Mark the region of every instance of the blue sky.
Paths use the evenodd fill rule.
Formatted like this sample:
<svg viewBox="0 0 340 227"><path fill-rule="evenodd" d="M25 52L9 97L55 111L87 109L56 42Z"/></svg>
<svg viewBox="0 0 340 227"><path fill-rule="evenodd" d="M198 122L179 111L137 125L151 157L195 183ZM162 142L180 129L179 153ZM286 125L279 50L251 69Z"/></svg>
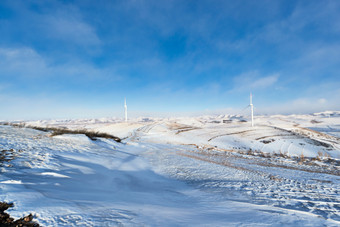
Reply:
<svg viewBox="0 0 340 227"><path fill-rule="evenodd" d="M123 117L123 99L127 97L130 116L165 116L222 113L244 113L244 107L248 105L249 93L253 92L256 113L307 113L328 110L340 110L340 1L313 1L265 0L259 1L195 0L191 1L173 0L162 1L156 0L92 1L88 0L68 1L24 1L1 0L0 5L0 119L37 119L54 118Z"/></svg>

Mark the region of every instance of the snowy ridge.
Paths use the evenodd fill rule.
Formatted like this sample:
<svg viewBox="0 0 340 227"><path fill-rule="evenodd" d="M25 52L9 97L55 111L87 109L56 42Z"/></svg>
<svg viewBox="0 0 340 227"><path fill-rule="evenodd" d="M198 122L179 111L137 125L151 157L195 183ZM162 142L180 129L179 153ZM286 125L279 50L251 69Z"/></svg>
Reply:
<svg viewBox="0 0 340 227"><path fill-rule="evenodd" d="M29 126L52 127L66 127L72 129L85 129L107 133L123 138L127 138L133 135L136 130L141 131L145 127L151 138L153 134L161 135L161 141L179 144L189 144L206 145L223 149L246 150L260 150L266 153L282 153L292 156L299 156L303 155L307 157L329 156L340 160L340 111L326 111L326 112L304 115L289 115L257 116L255 120L255 127L251 128L249 122L246 117L239 115L226 115L161 119L157 118L139 118L126 123L113 118L93 119L49 121L43 121L25 122Z"/></svg>

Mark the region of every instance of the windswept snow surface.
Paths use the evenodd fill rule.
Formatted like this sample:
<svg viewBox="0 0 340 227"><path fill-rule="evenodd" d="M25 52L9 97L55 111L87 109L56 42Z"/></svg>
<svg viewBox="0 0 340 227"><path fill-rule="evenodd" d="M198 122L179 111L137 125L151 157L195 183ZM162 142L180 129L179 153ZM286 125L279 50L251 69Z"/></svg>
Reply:
<svg viewBox="0 0 340 227"><path fill-rule="evenodd" d="M1 201L14 202L15 206L8 212L14 217L18 218L30 213L34 214L38 222L45 226L266 226L340 226L340 201L339 136L340 115L332 113L310 115L257 117L255 128L249 127L249 122L239 122L245 118L238 116L230 116L166 119L140 119L126 123L110 119L71 121L39 121L25 123L34 126L67 127L73 129L87 129L109 133L126 139L121 143L106 139L91 140L83 135L63 135L50 137L50 133L26 128L0 127L1 172L0 179ZM317 160L307 163L291 158L303 154L308 157L315 157L322 153ZM248 151L260 150L269 154L281 153L286 155L269 157Z"/></svg>

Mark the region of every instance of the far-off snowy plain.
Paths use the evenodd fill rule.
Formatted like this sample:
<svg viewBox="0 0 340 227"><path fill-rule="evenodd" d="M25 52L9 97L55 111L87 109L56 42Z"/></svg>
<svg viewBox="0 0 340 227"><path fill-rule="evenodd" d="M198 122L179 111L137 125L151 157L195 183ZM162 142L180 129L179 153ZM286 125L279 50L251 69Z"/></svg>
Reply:
<svg viewBox="0 0 340 227"><path fill-rule="evenodd" d="M132 119L127 122L117 119L52 120L17 122L0 126L0 144L3 158L1 162L0 189L0 201L12 202L16 205L7 212L17 219L32 212L35 221L43 226L325 226L340 226L340 112L324 112L309 115L291 115L257 116L252 128L249 119L236 115L230 115L176 118L146 118ZM54 133L56 129L64 129L105 133L122 138L121 142L104 138L90 138L83 134Z"/></svg>

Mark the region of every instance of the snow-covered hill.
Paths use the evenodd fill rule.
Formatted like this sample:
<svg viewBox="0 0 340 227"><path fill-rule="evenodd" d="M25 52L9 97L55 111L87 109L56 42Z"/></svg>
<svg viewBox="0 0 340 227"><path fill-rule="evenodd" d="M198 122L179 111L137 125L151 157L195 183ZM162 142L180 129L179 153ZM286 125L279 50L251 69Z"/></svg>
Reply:
<svg viewBox="0 0 340 227"><path fill-rule="evenodd" d="M144 132L137 135L154 142L158 142L178 144L194 144L198 146L205 146L237 151L245 151L252 150L275 154L284 154L288 156L323 157L332 157L340 160L340 111L329 111L325 112L306 115L291 115L257 116L255 119L255 127L250 127L250 123L246 117L238 115L202 116L203 117L158 119L146 118L133 119L126 123L116 119L104 119L60 120L26 122L26 125L44 127L66 127L70 129L85 129L112 134L121 138L128 138L132 136L137 132Z"/></svg>
<svg viewBox="0 0 340 227"><path fill-rule="evenodd" d="M23 127L0 126L0 145L1 149L0 162L0 201L14 202L14 207L8 211L13 217L18 218L32 213L36 221L44 226L265 226L340 226L340 184L339 139L340 118L338 115L314 114L313 115L269 116L257 116L253 128L244 116L206 116L202 117L161 119L143 118L132 120L126 123L116 119L61 120L25 122L25 126L33 126L57 128L84 129L108 133L123 138L123 142L119 143L113 140L101 138L93 140L81 134L65 134L51 137L51 133Z"/></svg>

